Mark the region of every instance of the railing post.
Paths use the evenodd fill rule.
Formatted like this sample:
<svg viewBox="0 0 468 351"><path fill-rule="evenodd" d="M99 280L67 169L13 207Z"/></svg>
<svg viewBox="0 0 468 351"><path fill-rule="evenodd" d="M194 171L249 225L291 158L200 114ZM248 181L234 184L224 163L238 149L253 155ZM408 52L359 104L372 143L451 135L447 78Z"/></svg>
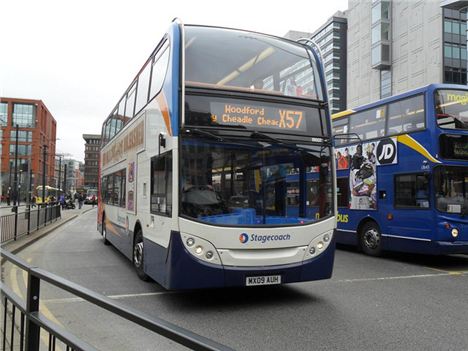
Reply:
<svg viewBox="0 0 468 351"><path fill-rule="evenodd" d="M36 230L39 230L40 216L40 208L41 206L42 205L38 204L37 209L37 226Z"/></svg>
<svg viewBox="0 0 468 351"><path fill-rule="evenodd" d="M27 317L26 326L26 350L31 351L38 351L40 346L40 327L34 323L30 317L31 313L39 312L40 283L40 279L32 275L31 271L28 271L27 303L26 308L26 319Z"/></svg>
<svg viewBox="0 0 468 351"><path fill-rule="evenodd" d="M44 222L44 226L48 225L47 224L47 218L48 206L46 203L45 209Z"/></svg>
<svg viewBox="0 0 468 351"><path fill-rule="evenodd" d="M13 207L15 211L14 210L15 214L14 229L14 240L15 242L17 238L18 222L18 207L17 205Z"/></svg>
<svg viewBox="0 0 468 351"><path fill-rule="evenodd" d="M29 236L30 232L30 228L31 214L31 206L32 205L28 204L27 209L28 222L27 227L27 233Z"/></svg>

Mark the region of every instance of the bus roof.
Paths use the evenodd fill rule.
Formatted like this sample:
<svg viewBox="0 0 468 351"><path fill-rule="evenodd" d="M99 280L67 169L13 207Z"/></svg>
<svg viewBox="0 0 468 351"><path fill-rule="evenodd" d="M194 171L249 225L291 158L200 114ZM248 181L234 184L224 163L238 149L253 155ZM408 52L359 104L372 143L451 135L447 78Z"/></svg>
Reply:
<svg viewBox="0 0 468 351"><path fill-rule="evenodd" d="M372 108L395 101L400 99L427 92L431 92L438 89L449 89L468 90L468 87L464 85L448 84L436 83L438 84L431 84L404 92L396 95L372 102L367 104L342 111L336 113L331 116L332 120L343 118L354 113Z"/></svg>

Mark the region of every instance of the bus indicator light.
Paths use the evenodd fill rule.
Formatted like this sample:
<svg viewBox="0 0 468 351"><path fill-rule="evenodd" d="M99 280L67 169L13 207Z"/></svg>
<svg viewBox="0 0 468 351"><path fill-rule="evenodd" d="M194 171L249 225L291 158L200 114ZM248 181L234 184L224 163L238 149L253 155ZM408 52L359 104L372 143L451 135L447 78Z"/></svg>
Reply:
<svg viewBox="0 0 468 351"><path fill-rule="evenodd" d="M195 241L193 238L188 238L186 242L187 246L192 247L194 245Z"/></svg>
<svg viewBox="0 0 468 351"><path fill-rule="evenodd" d="M387 219L389 220L393 220L393 214L392 213L388 213L387 215Z"/></svg>

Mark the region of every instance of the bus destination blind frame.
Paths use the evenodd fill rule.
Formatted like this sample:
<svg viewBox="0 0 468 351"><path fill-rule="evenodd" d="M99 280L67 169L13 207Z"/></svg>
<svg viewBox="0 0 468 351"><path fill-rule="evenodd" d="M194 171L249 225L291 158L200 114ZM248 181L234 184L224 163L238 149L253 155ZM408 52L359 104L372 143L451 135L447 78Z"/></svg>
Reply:
<svg viewBox="0 0 468 351"><path fill-rule="evenodd" d="M258 129L256 128L307 132L306 111L296 108L286 108L269 106L266 104L261 105L257 104L245 104L229 102L217 102L210 102L211 123L226 126L244 126L249 129Z"/></svg>
<svg viewBox="0 0 468 351"><path fill-rule="evenodd" d="M307 131L306 119L304 117L305 111L298 109L294 109L261 105L243 104L227 102L210 102L211 118L211 122L226 126L233 125L237 126L240 125L250 128L269 128L287 130L295 130L303 132Z"/></svg>

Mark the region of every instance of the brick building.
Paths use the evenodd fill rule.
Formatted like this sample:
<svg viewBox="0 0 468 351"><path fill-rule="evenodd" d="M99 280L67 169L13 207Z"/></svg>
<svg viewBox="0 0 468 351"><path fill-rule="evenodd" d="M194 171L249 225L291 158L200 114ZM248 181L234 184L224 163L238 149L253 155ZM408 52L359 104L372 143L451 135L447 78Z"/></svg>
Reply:
<svg viewBox="0 0 468 351"><path fill-rule="evenodd" d="M98 180L99 160L101 139L101 135L91 134L83 134L83 138L86 142L85 147L84 170L84 187L90 189L95 188L93 189L98 189Z"/></svg>
<svg viewBox="0 0 468 351"><path fill-rule="evenodd" d="M17 163L18 185L21 200L26 198L29 186L33 189L42 184L43 164L43 150L46 149L46 185L53 185L54 176L56 144L56 134L57 124L55 119L42 101L38 100L11 98L0 98L0 150L1 176L0 183L2 196L9 192L13 194L15 170L16 139L18 142ZM16 132L16 126L18 126L18 136Z"/></svg>

